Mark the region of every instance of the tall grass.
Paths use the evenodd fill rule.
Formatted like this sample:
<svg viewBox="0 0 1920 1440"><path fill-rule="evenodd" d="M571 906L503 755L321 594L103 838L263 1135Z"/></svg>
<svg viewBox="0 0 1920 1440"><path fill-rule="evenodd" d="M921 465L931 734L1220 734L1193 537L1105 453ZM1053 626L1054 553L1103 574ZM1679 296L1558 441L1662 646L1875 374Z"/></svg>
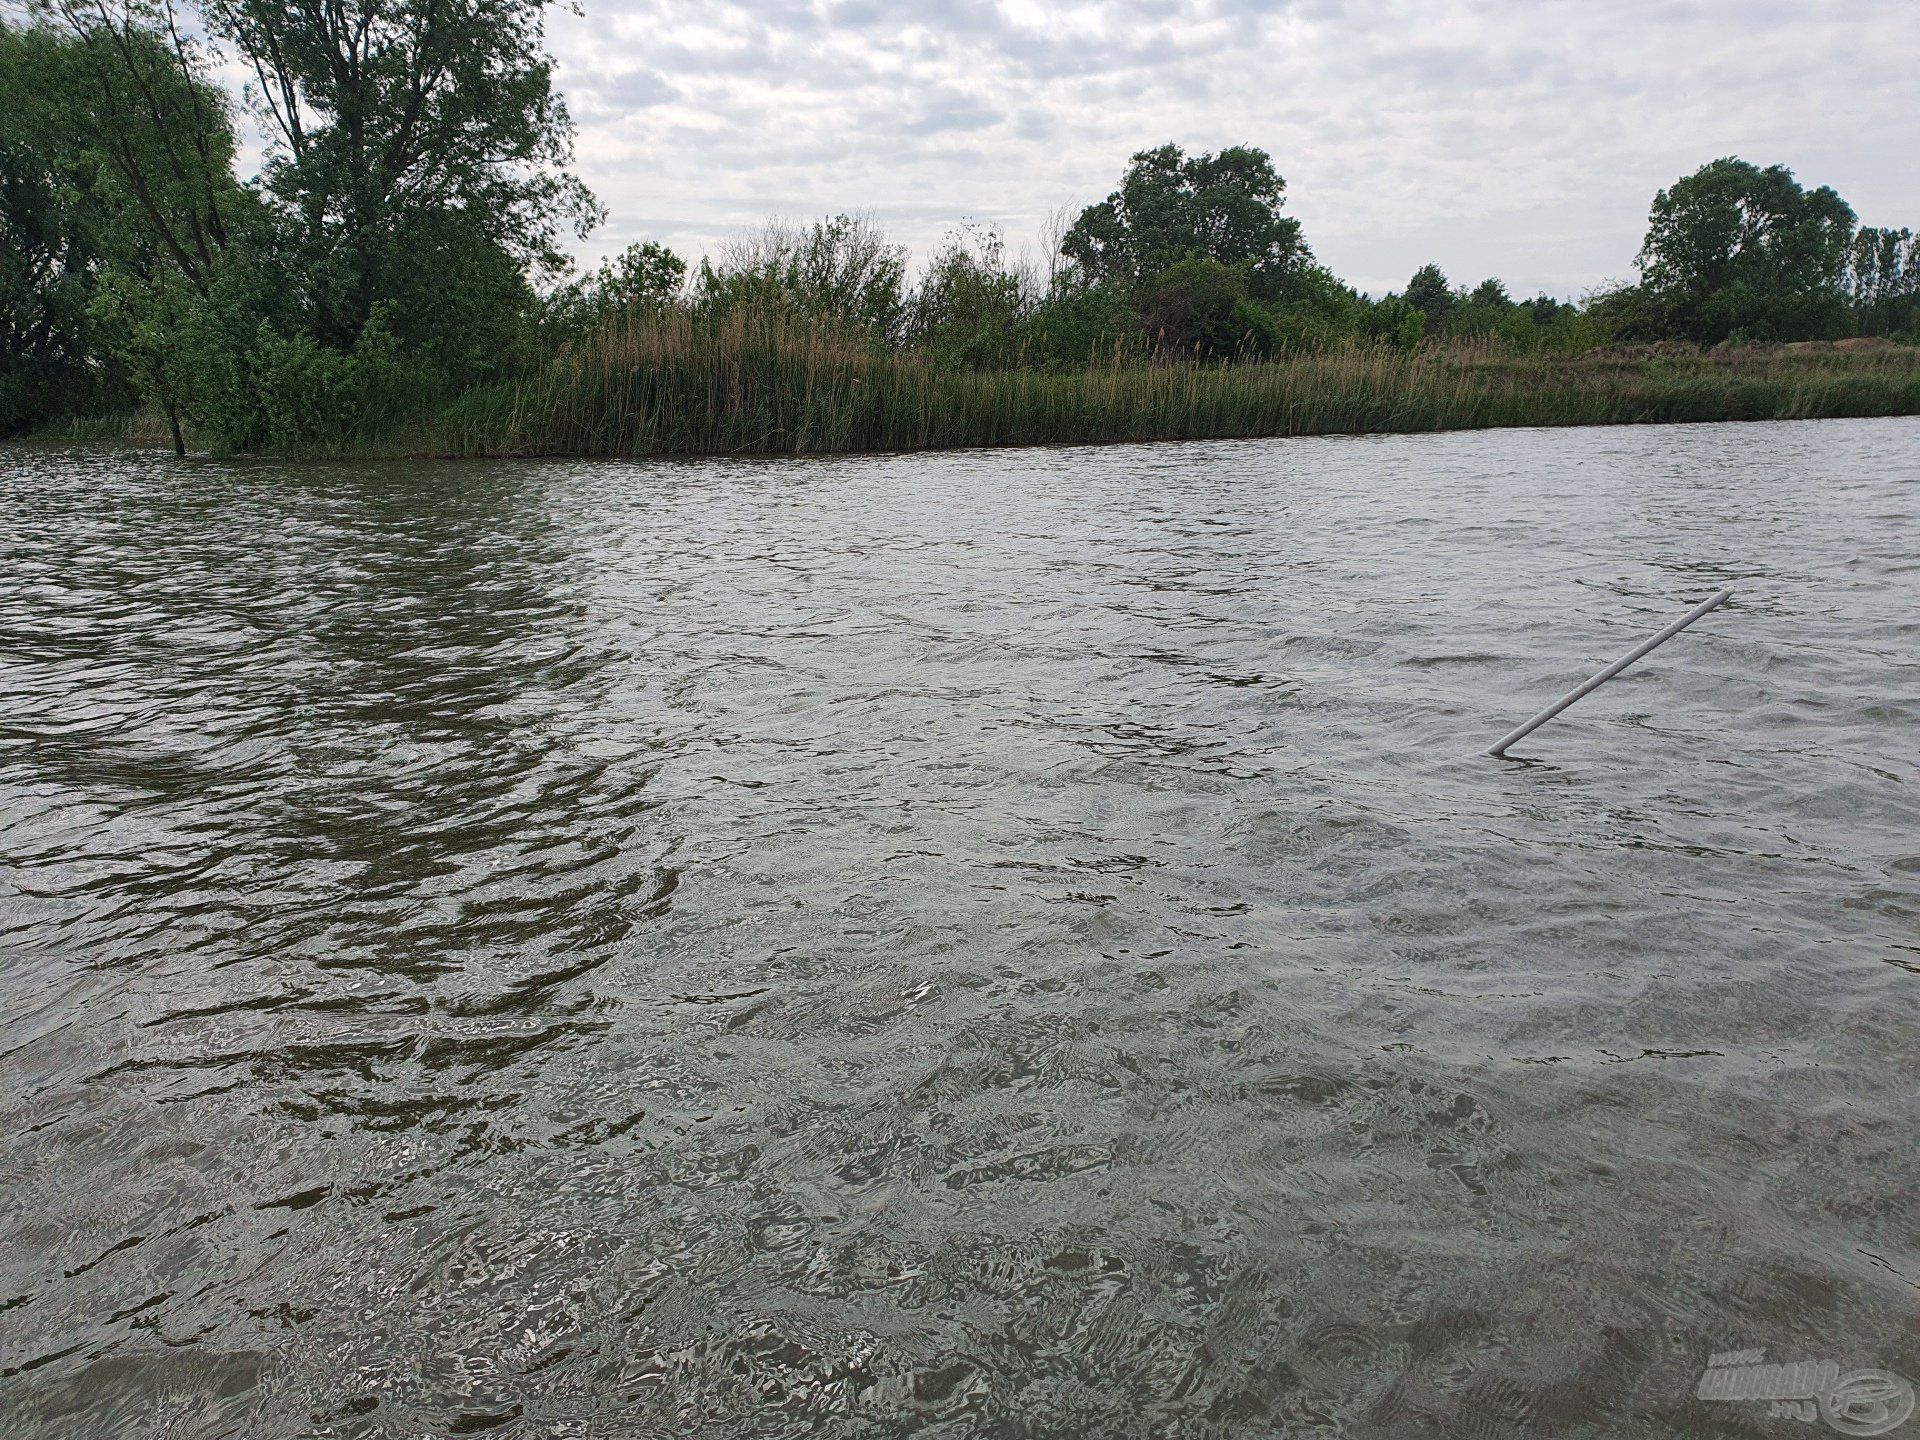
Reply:
<svg viewBox="0 0 1920 1440"><path fill-rule="evenodd" d="M609 324L525 381L469 395L413 435L394 434L397 446L444 454L800 454L1102 441L1437 430L1519 425L1562 425L1920 413L1920 351L1775 350L1701 355L1522 357L1488 346L1420 356L1372 345L1235 366L1093 364L1081 371L944 372L919 355L880 351L855 335L773 311L746 309L707 321L680 310L634 311Z"/></svg>
<svg viewBox="0 0 1920 1440"><path fill-rule="evenodd" d="M610 322L523 380L471 393L430 417L327 448L334 454L495 455L806 454L1060 443L1443 430L1468 428L1920 414L1920 350L1891 347L1863 351L1798 347L1702 354L1520 356L1490 345L1412 355L1384 346L1363 346L1234 366L1093 363L1076 372L942 370L920 355L883 350L851 332L768 309L741 308L715 320L677 309L636 310Z"/></svg>

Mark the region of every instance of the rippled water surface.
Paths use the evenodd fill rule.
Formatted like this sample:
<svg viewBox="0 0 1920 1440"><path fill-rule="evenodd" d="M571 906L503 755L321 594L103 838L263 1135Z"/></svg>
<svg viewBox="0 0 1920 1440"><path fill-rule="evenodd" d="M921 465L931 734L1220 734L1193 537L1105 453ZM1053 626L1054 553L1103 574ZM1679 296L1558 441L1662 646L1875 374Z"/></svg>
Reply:
<svg viewBox="0 0 1920 1440"><path fill-rule="evenodd" d="M1919 1373L1920 422L1889 420L1041 450L821 461L283 467L79 450L0 451L0 1428L13 1437L1685 1435L1832 1434L1694 1391L1713 1351ZM1737 599L1497 762L1477 753L1514 722L1723 583Z"/></svg>

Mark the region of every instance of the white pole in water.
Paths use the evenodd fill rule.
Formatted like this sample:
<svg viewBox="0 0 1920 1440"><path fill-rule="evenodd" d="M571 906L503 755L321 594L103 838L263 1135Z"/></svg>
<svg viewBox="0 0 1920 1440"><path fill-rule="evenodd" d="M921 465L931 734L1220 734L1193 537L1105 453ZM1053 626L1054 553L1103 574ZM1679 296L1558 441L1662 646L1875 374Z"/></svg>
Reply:
<svg viewBox="0 0 1920 1440"><path fill-rule="evenodd" d="M1503 737L1487 751L1488 755L1500 757L1510 745L1520 740L1706 614L1733 597L1731 589L1722 589L1625 655L1595 674L1572 691Z"/></svg>

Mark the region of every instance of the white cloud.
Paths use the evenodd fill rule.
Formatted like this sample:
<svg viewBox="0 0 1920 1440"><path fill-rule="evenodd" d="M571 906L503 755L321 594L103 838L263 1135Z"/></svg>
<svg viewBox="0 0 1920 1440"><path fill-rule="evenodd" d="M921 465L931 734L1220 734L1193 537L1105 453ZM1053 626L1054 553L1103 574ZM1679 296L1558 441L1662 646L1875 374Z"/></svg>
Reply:
<svg viewBox="0 0 1920 1440"><path fill-rule="evenodd" d="M612 217L581 249L592 255L640 238L663 239L691 257L767 217L866 211L922 254L963 218L1002 225L1013 242L1036 241L1052 211L1103 197L1133 151L1170 140L1196 150L1249 142L1272 152L1312 246L1338 273L1368 289L1398 287L1418 264L1435 259L1460 282L1499 274L1516 293L1571 293L1629 270L1654 190L1720 154L1791 166L1806 184L1832 183L1870 223L1920 225L1920 116L1912 102L1911 58L1920 52L1920 7L1911 0L1714 0L1463 0L1179 0L945 0L585 0L583 16L554 12L550 38L580 127L579 168Z"/></svg>

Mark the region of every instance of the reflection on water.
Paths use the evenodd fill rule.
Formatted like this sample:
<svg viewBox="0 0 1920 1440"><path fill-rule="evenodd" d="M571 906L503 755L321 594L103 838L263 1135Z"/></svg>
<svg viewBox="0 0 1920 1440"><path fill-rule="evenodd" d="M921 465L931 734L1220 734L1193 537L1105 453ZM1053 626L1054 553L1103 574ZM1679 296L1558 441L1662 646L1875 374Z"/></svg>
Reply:
<svg viewBox="0 0 1920 1440"><path fill-rule="evenodd" d="M1712 1351L1920 1373L1913 995L1920 969L1920 423L1871 421L1044 450L811 462L279 467L62 450L0 452L0 1127L0 1387L10 1436L1112 1435L1761 1433L1767 1405L1695 1397ZM1528 712L1721 583L1737 601L1496 762L1476 752Z"/></svg>

